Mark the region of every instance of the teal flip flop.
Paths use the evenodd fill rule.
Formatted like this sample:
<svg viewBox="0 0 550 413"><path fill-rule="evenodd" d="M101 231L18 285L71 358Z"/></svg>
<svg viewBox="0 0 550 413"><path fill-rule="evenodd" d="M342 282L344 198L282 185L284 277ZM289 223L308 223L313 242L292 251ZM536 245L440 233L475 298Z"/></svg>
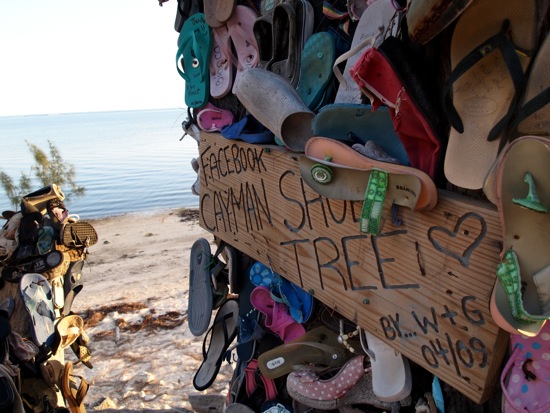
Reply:
<svg viewBox="0 0 550 413"><path fill-rule="evenodd" d="M176 66L179 74L185 81L185 102L188 107L195 108L199 108L205 106L208 101L210 88L209 63L212 44L211 28L206 24L204 13L196 13L185 21L180 33L178 40L178 50L176 56Z"/></svg>
<svg viewBox="0 0 550 413"><path fill-rule="evenodd" d="M299 81L297 88L298 93L306 105L313 111L317 111L322 105L327 89L332 85L331 81L334 77L332 68L336 57L336 51L334 38L328 32L320 32L311 36L307 41L302 52Z"/></svg>
<svg viewBox="0 0 550 413"><path fill-rule="evenodd" d="M400 165L410 165L409 158L403 145L395 131L390 113L387 107L380 107L374 112L371 105L348 103L335 103L323 106L312 122L314 136L321 136L352 143L365 143L369 141L373 141L382 148L385 153L399 160Z"/></svg>

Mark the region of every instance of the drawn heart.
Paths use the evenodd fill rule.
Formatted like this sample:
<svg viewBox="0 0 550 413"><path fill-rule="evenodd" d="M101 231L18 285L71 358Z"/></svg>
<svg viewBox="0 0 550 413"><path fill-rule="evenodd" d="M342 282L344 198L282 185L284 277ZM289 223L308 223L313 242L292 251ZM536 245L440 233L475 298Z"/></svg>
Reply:
<svg viewBox="0 0 550 413"><path fill-rule="evenodd" d="M439 251L457 259L463 266L468 267L470 258L472 253L479 245L486 235L487 231L487 224L483 217L475 213L470 212L459 218L453 230L451 231L446 228L438 226L431 227L428 231L428 237L433 246ZM434 237L434 233L437 232L444 233L449 237L454 238L459 234L461 225L468 219L474 219L480 223L480 230L479 234L469 246L460 254L447 249L440 244Z"/></svg>

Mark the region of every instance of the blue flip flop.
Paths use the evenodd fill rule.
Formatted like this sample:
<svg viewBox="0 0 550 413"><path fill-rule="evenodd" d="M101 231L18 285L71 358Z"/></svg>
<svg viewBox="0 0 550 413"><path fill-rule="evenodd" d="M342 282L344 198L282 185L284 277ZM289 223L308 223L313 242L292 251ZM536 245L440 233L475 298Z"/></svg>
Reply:
<svg viewBox="0 0 550 413"><path fill-rule="evenodd" d="M251 115L247 114L239 121L221 128L221 135L226 138L233 140L240 140L252 144L270 144L274 143L274 134Z"/></svg>
<svg viewBox="0 0 550 413"><path fill-rule="evenodd" d="M20 279L20 295L31 318L31 331L33 339L36 345L40 346L45 345L49 347L53 344L55 333L55 314L51 288L47 279L40 274L36 273L27 273Z"/></svg>
<svg viewBox="0 0 550 413"><path fill-rule="evenodd" d="M275 301L286 304L289 308L290 313L293 319L299 323L304 323L310 318L314 307L314 301L311 295L293 283L287 280L260 262L256 262L250 269L250 279L255 286L263 286L269 289L272 297Z"/></svg>

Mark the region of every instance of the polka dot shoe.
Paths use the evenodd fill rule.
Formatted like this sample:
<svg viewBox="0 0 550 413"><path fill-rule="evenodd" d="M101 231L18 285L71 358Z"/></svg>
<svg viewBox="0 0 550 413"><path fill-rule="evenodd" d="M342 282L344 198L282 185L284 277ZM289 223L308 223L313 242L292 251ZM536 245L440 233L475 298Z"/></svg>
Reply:
<svg viewBox="0 0 550 413"><path fill-rule="evenodd" d="M308 399L319 401L332 400L340 398L362 378L366 372L364 366L365 358L364 354L350 359L336 375L328 379L321 379L315 372L306 369L294 371L289 374L287 378L287 388L290 396L295 399L309 406Z"/></svg>
<svg viewBox="0 0 550 413"><path fill-rule="evenodd" d="M550 323L546 322L538 336L533 337L511 334L511 345L512 353L501 374L501 384L503 392L503 413L541 413L550 411Z"/></svg>

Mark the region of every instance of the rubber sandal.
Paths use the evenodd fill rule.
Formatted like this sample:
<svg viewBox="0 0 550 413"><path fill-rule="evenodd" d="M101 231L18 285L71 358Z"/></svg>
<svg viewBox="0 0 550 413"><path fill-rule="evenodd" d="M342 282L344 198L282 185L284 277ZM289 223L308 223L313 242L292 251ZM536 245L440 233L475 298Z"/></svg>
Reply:
<svg viewBox="0 0 550 413"><path fill-rule="evenodd" d="M84 260L76 260L78 261L71 262L67 271L64 276L63 288L64 290L64 303L62 313L63 316L69 315L71 311L72 305L76 296L82 290L83 286L83 269L85 262Z"/></svg>
<svg viewBox="0 0 550 413"><path fill-rule="evenodd" d="M213 98L218 99L224 97L231 91L233 80L233 65L231 60L230 43L230 38L227 26L224 25L212 30L212 48L209 65L210 77L210 94Z"/></svg>
<svg viewBox="0 0 550 413"><path fill-rule="evenodd" d="M224 109L220 109L215 106L209 102L205 108L199 110L196 118L198 124L201 129L207 132L218 132L222 130L222 128L232 124L234 120L234 116L232 112Z"/></svg>
<svg viewBox="0 0 550 413"><path fill-rule="evenodd" d="M323 326L319 326L307 331L304 335L292 342L283 344L271 350L264 352L258 357L258 361L261 372L267 377L273 379L284 376L294 370L306 367L316 370L325 370L328 368L341 367L354 355L338 342L338 335L331 330Z"/></svg>
<svg viewBox="0 0 550 413"><path fill-rule="evenodd" d="M415 168L379 161L366 157L344 143L333 139L318 137L312 137L306 145L305 156L300 158L300 168L303 179L312 189L324 196L335 199L364 200L370 177L370 171L375 170L386 172L388 176L385 198L391 204L401 205L416 210L431 210L437 205L437 189L432 179L425 173ZM320 168L314 167L321 164Z"/></svg>
<svg viewBox="0 0 550 413"><path fill-rule="evenodd" d="M446 111L452 127L450 133L445 156L444 169L445 175L449 182L460 187L470 189L480 189L498 154L499 150L507 138L505 128L507 127L523 89L524 75L536 48L541 17L537 16L537 1L510 0L496 8L491 0L476 0L462 13L455 26L451 42L451 72L448 83L444 91Z"/></svg>
<svg viewBox="0 0 550 413"><path fill-rule="evenodd" d="M73 364L75 365L80 362L88 368L91 369L94 367L90 361L92 356L92 353L88 345L89 345L90 340L84 329L82 330L81 335L70 345L71 349L76 356L78 360Z"/></svg>
<svg viewBox="0 0 550 413"><path fill-rule="evenodd" d="M84 331L84 322L82 318L74 313L61 318L56 324L56 334L52 350L54 354L57 352L58 348L64 350L73 344Z"/></svg>
<svg viewBox="0 0 550 413"><path fill-rule="evenodd" d="M460 14L468 7L473 0L416 0L409 3L406 14L407 20L408 36L414 41L421 44L426 44L457 19Z"/></svg>
<svg viewBox="0 0 550 413"><path fill-rule="evenodd" d="M236 140L238 139L251 144L274 144L274 136L272 132L251 115L247 114L239 121L227 126L223 127L220 134L227 139Z"/></svg>
<svg viewBox="0 0 550 413"><path fill-rule="evenodd" d="M547 252L547 246L550 241L549 233L540 229L550 228L550 215L547 211L550 206L550 187L547 183L547 178L550 174L550 143L546 138L525 136L514 140L507 148L498 169L497 180L497 204L503 232L503 259L497 270L497 279L491 296L490 307L491 314L496 324L512 334L535 336L550 317L550 258Z"/></svg>
<svg viewBox="0 0 550 413"><path fill-rule="evenodd" d="M306 42L313 32L313 7L309 2L300 0L292 0L276 5L273 10L272 21L273 57L267 65L266 69L275 73L287 80L294 88L298 85L300 73L301 54Z"/></svg>
<svg viewBox="0 0 550 413"><path fill-rule="evenodd" d="M387 35L397 36L402 14L396 12L391 3L391 0L377 0L366 9L362 14L357 24L349 50L337 57L333 66L333 70L336 77L339 81L339 87L333 103L353 103L357 104L362 103L362 97L360 88L350 75L350 69L355 66L362 54L369 48L375 46L379 46ZM340 66L345 63L345 68L343 72L340 71Z"/></svg>
<svg viewBox="0 0 550 413"><path fill-rule="evenodd" d="M239 359L248 362L255 356L257 345L264 335L265 331L261 325L261 314L253 305L251 301L251 294L255 287L247 277L243 277L244 279L243 284L240 290L238 299L239 305L239 322L238 343L236 350Z"/></svg>
<svg viewBox="0 0 550 413"><path fill-rule="evenodd" d="M253 26L253 31L258 47L258 68L266 69L273 56L273 41L272 12L265 14L263 14L256 19Z"/></svg>
<svg viewBox="0 0 550 413"><path fill-rule="evenodd" d="M379 46L368 48L350 70L350 74L364 94L368 96L374 110L383 105L388 106L395 130L407 152L411 167L419 169L434 179L439 178L441 166L442 139L445 130L442 124L438 109L435 103L438 98L430 93L431 89L425 82L426 77L424 72L427 70L409 45L396 37L388 37Z"/></svg>
<svg viewBox="0 0 550 413"><path fill-rule="evenodd" d="M63 396L68 404L71 411L71 413L85 413L86 411L83 401L89 389L89 384L83 376L73 374L73 363L67 360L62 374L61 385L61 389ZM75 378L79 378L79 383L75 380Z"/></svg>
<svg viewBox="0 0 550 413"><path fill-rule="evenodd" d="M213 306L213 290L210 272L211 266L211 250L209 242L203 238L199 238L194 243L191 249L190 258L189 292L188 303L188 323L189 329L193 335L200 336L207 330L211 319Z"/></svg>
<svg viewBox="0 0 550 413"><path fill-rule="evenodd" d="M547 35L533 60L529 73L522 102L519 109L513 130L512 140L517 137L530 135L543 136L548 136L550 129L550 77L547 69L550 63L550 36ZM497 170L503 155L506 151L506 147L501 150L496 161L487 175L484 182L483 189L485 195L489 201L496 205L497 203L496 188L496 180Z"/></svg>
<svg viewBox="0 0 550 413"><path fill-rule="evenodd" d="M196 13L184 23L178 39L178 50L176 56L176 66L178 72L185 82L185 102L188 107L193 108L199 108L205 106L209 98L210 84L209 63L212 44L211 31L205 20L204 14L200 13Z"/></svg>
<svg viewBox="0 0 550 413"><path fill-rule="evenodd" d="M34 206L39 213L45 214L47 210L47 206L50 200L55 199L62 201L66 198L62 190L59 186L55 184L51 184L38 190L24 196L22 200Z"/></svg>
<svg viewBox="0 0 550 413"><path fill-rule="evenodd" d="M54 323L56 318L52 299L52 294L49 281L40 274L28 273L23 275L20 281L20 296L31 319L31 331L34 343L40 347L44 344L49 348L53 343L55 330Z"/></svg>
<svg viewBox="0 0 550 413"><path fill-rule="evenodd" d="M314 305L313 296L297 286L293 283L285 279L262 263L256 261L252 266L249 272L249 276L252 283L256 286L264 287L270 291L271 298L277 302L284 304L289 308L290 314L297 323L303 323L307 322L313 313Z"/></svg>
<svg viewBox="0 0 550 413"><path fill-rule="evenodd" d="M299 80L297 86L297 91L306 105L315 113L320 108L326 93L326 89L332 85L331 81L333 77L332 67L336 57L335 42L333 37L324 31L313 35L308 39L301 54L301 59Z"/></svg>
<svg viewBox="0 0 550 413"><path fill-rule="evenodd" d="M350 144L374 142L389 155L397 159L399 164L409 166L410 162L406 151L394 129L391 116L387 107L380 107L374 112L371 105L348 103L336 103L323 106L314 118L312 126L314 135L344 141Z"/></svg>
<svg viewBox="0 0 550 413"><path fill-rule="evenodd" d="M288 307L282 303L274 301L268 288L261 286L254 288L249 298L252 304L258 311L264 315L263 321L266 328L278 335L284 343L289 342L301 337L305 333L305 329L301 324L296 322L290 315Z"/></svg>
<svg viewBox="0 0 550 413"><path fill-rule="evenodd" d="M258 45L253 30L253 25L258 16L251 8L241 5L237 5L231 17L227 22L227 26L230 38L236 52L236 56L232 56L232 60L237 69L235 76L232 92L235 94L235 85L245 72L257 66L259 59Z"/></svg>
<svg viewBox="0 0 550 413"><path fill-rule="evenodd" d="M61 241L65 246L75 248L89 247L95 245L99 239L96 231L92 224L85 222L79 221L72 223L68 223L64 225L61 235Z"/></svg>
<svg viewBox="0 0 550 413"><path fill-rule="evenodd" d="M204 0L204 12L206 21L209 26L213 28L218 28L224 25L233 13L235 7L236 1L234 0Z"/></svg>
<svg viewBox="0 0 550 413"><path fill-rule="evenodd" d="M386 402L394 402L403 400L410 396L412 388L412 378L408 360L398 352L384 342L365 330L363 330L360 336L363 348L370 358L372 373L372 379L373 391L377 398Z"/></svg>
<svg viewBox="0 0 550 413"><path fill-rule="evenodd" d="M225 302L218 310L212 326L206 334L203 343L203 361L196 372L193 379L193 385L196 390L201 391L207 389L215 380L218 373L227 350L237 335L238 327L238 301L231 299Z"/></svg>
<svg viewBox="0 0 550 413"><path fill-rule="evenodd" d="M180 33L183 25L188 18L196 13L203 12L203 1L195 0L178 0L176 16L174 24L174 30Z"/></svg>

